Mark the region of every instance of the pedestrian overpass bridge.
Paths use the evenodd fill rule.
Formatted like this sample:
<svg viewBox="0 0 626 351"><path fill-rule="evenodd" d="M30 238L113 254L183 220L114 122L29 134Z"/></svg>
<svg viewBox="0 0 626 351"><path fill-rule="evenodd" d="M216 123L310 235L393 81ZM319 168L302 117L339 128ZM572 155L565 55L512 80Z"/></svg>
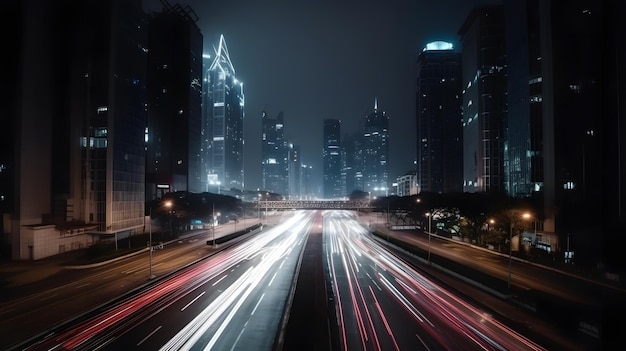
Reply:
<svg viewBox="0 0 626 351"><path fill-rule="evenodd" d="M337 200L272 200L268 201L259 201L255 203L255 208L267 210L280 210L303 209L333 209L356 210L371 209L373 208L368 201L358 200L349 200L345 201Z"/></svg>

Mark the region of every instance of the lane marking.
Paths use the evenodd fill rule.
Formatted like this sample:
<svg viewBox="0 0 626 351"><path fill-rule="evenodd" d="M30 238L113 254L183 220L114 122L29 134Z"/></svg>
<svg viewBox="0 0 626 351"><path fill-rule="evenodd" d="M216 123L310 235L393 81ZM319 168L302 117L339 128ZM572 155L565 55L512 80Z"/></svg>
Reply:
<svg viewBox="0 0 626 351"><path fill-rule="evenodd" d="M205 294L205 291L204 291L195 298L187 304L181 309L181 313L183 311L192 304L198 299Z"/></svg>
<svg viewBox="0 0 626 351"><path fill-rule="evenodd" d="M145 337L138 343L137 342L136 346L139 346L154 334L163 327L161 326L159 326L153 331Z"/></svg>
<svg viewBox="0 0 626 351"><path fill-rule="evenodd" d="M265 293L263 293L261 297L255 306L252 312L251 311L251 315L255 315L254 314L256 310L260 304L264 297Z"/></svg>
<svg viewBox="0 0 626 351"><path fill-rule="evenodd" d="M225 275L218 280L211 285L214 286L218 284L221 280L225 279L228 275Z"/></svg>

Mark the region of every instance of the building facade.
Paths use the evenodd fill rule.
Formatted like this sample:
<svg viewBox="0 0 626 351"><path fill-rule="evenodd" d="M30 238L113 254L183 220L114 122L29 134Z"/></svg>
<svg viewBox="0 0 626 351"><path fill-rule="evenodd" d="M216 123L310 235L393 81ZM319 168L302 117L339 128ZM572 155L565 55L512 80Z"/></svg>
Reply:
<svg viewBox="0 0 626 351"><path fill-rule="evenodd" d="M288 194L290 199L300 199L303 193L302 188L302 163L301 156L302 158L301 150L300 146L289 143L288 148L288 168L289 190Z"/></svg>
<svg viewBox="0 0 626 351"><path fill-rule="evenodd" d="M414 172L408 172L404 175L397 178L396 185L396 195L400 197L409 196L415 195L419 193L418 180L417 172L413 171Z"/></svg>
<svg viewBox="0 0 626 351"><path fill-rule="evenodd" d="M324 119L323 126L323 198L328 199L335 199L343 197L347 195L343 192L342 181L342 168L341 145L341 121L337 119Z"/></svg>
<svg viewBox="0 0 626 351"><path fill-rule="evenodd" d="M201 192L201 144L202 58L203 37L196 23L199 17L187 6L173 5L163 2L164 6L163 11L155 14L150 23L148 61L148 121L146 127L146 200L152 200L161 197L165 192L186 191Z"/></svg>
<svg viewBox="0 0 626 351"><path fill-rule="evenodd" d="M363 190L379 196L387 196L390 192L388 175L389 147L389 118L384 111L378 111L378 103L376 99L373 111L365 117L363 126L362 143L363 152L362 163Z"/></svg>
<svg viewBox="0 0 626 351"><path fill-rule="evenodd" d="M276 118L269 117L266 111L262 111L262 143L261 148L262 164L263 190L279 194L285 196L289 196L289 146L285 138L284 131L284 113L280 112Z"/></svg>
<svg viewBox="0 0 626 351"><path fill-rule="evenodd" d="M428 43L417 59L417 118L416 122L417 132L417 157L418 181L421 191L441 193L461 192L463 179L462 137L461 82L461 54L454 51L453 44L439 41Z"/></svg>
<svg viewBox="0 0 626 351"><path fill-rule="evenodd" d="M505 8L506 32L508 111L505 145L505 160L504 165L506 193L514 197L531 197L543 190L544 181L543 166L543 97L543 86L540 13L537 1L515 1L507 1Z"/></svg>
<svg viewBox="0 0 626 351"><path fill-rule="evenodd" d="M344 133L341 144L342 156L343 178L342 182L345 183L345 194L350 195L354 190L363 190L362 175L362 162L360 162L360 134L352 134Z"/></svg>
<svg viewBox="0 0 626 351"><path fill-rule="evenodd" d="M459 31L462 43L462 60L463 138L463 192L504 192L504 128L507 114L506 93L506 63L503 14L502 6L488 6L474 9L466 19Z"/></svg>
<svg viewBox="0 0 626 351"><path fill-rule="evenodd" d="M33 260L85 247L102 240L114 240L144 229L144 191L145 157L144 144L146 87L146 37L147 20L139 1L72 2L72 16L68 16L66 4L59 1L36 1L25 4L15 12L24 14L21 28L28 28L22 33L20 58L22 70L15 83L20 89L14 111L12 132L17 135L11 148L15 153L13 206L9 229L12 235L12 259ZM41 49L50 54L46 60L41 60Z"/></svg>
<svg viewBox="0 0 626 351"><path fill-rule="evenodd" d="M231 61L226 43L223 34L215 51L215 57L212 63L205 71L204 78L206 94L203 106L203 118L202 129L205 136L202 149L203 150L202 179L204 191L220 193L220 188L244 190L244 108L245 104L243 88L243 83L238 80L235 75L235 70Z"/></svg>

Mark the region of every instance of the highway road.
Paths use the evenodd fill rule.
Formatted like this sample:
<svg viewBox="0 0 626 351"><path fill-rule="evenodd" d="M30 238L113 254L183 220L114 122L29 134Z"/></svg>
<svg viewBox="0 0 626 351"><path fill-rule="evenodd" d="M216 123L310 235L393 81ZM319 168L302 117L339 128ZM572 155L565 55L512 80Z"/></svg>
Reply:
<svg viewBox="0 0 626 351"><path fill-rule="evenodd" d="M385 249L369 235L368 231L359 224L353 213L345 211L329 211L324 213L324 246L329 275L336 304L336 322L341 350L404 350L415 349L434 350L443 349L466 350L539 350L543 348L500 322L485 312L461 299L421 274Z"/></svg>
<svg viewBox="0 0 626 351"><path fill-rule="evenodd" d="M287 319L288 300L293 292L304 245L310 232L320 234L320 270L325 269L326 282L314 280L326 292L310 301L329 301L330 318L334 323L332 344L346 350L443 349L543 349L503 324L499 318L470 300L465 299L459 289L423 274L384 246L365 229L368 218L356 218L353 211L326 211L288 211L273 220L274 225L266 226L262 233L245 236L214 248L205 244L212 232L180 239L153 253L152 270L158 279L148 280L148 253L86 270L64 270L46 280L15 290L5 290L0 298L0 349L37 334L40 343L30 348L34 350L54 348L115 350L132 348L149 350L206 349L226 350L249 349L272 349L281 339ZM489 252L434 238L431 247L433 258L447 257L487 274L506 279L507 258ZM536 267L515 262L513 266L514 287L562 293L563 279L577 279L554 272L547 274ZM424 248L428 243L427 237L407 232L391 232L390 235ZM589 291L580 288L574 296L564 296L582 303ZM224 226L215 231L217 237L229 234L234 229ZM87 315L80 314L107 301L115 301ZM72 317L77 319L54 329L49 326ZM521 317L521 323L532 323L528 328L540 327ZM306 333L309 328L299 328L296 334ZM54 332L44 337L40 332L44 330ZM313 278L301 275L300 280Z"/></svg>
<svg viewBox="0 0 626 351"><path fill-rule="evenodd" d="M62 269L29 283L13 287L4 287L0 298L0 349L19 344L41 334L48 333L51 328L67 320L79 317L85 312L123 295L153 284L161 278L216 252L227 245L222 245L217 249L207 246L206 239L212 237L212 230L179 239L153 252L152 272L158 278L151 281L149 277L149 265L148 252L144 251L121 260L83 269ZM224 225L215 230L215 236L219 237L229 234L233 231L232 225ZM46 266L36 268L44 270L51 268ZM159 241L157 235L154 241Z"/></svg>
<svg viewBox="0 0 626 351"><path fill-rule="evenodd" d="M284 311L293 285L306 236L313 222L314 212L299 211L285 217L283 222L217 253L178 273L159 281L131 297L114 305L75 325L59 330L27 349L32 350L67 349L114 350L127 349L164 350L197 349L234 350L242 349L271 350L282 327Z"/></svg>
<svg viewBox="0 0 626 351"><path fill-rule="evenodd" d="M525 291L533 290L542 292L559 298L570 303L583 305L591 309L599 309L602 302L600 298L602 289L610 289L624 292L621 289L557 270L548 269L544 266L530 264L526 261L520 261L514 256L511 261L511 285L518 290ZM433 235L430 244L431 255L447 258L465 267L471 268L503 281L507 281L509 260L508 255L502 254L453 241ZM424 248L429 247L427 234L422 235L407 231L394 231L391 236L407 243Z"/></svg>

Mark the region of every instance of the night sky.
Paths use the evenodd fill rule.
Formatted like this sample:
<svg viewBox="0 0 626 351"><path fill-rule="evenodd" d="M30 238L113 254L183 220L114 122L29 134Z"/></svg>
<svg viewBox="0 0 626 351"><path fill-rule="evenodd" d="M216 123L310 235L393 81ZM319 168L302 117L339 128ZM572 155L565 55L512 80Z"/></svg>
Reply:
<svg viewBox="0 0 626 351"><path fill-rule="evenodd" d="M282 110L285 115L285 134L289 141L302 147L302 162L314 166L315 189L321 188L322 162L322 122L324 118L336 118L342 120L342 131L352 133L357 130L365 115L371 112L377 98L379 110L386 111L390 119L390 184L399 176L414 168L415 150L415 122L416 58L428 41L442 40L452 42L457 50L461 49L457 31L474 6L501 2L482 0L404 0L380 1L372 0L350 1L324 0L206 1L178 1L182 5L189 5L199 17L198 25L204 37L204 51L214 57L213 47L218 45L220 33L224 35L238 79L244 82L245 104L245 178L247 190L261 187L261 113L264 109L273 118ZM147 11L161 10L161 5L158 0L143 0ZM169 0L172 5L177 1Z"/></svg>

